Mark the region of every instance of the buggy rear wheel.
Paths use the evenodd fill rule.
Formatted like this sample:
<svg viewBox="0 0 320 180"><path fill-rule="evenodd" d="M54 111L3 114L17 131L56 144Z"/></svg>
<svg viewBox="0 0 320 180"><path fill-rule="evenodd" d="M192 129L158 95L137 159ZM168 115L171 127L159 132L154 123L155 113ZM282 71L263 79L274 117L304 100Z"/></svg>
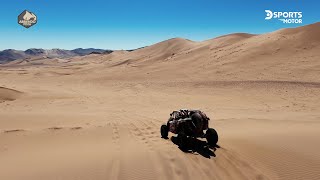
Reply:
<svg viewBox="0 0 320 180"><path fill-rule="evenodd" d="M209 128L206 132L206 136L205 134L208 144L211 146L215 146L217 144L218 140L218 134L215 129L211 128Z"/></svg>
<svg viewBox="0 0 320 180"><path fill-rule="evenodd" d="M167 125L162 125L160 130L161 134L161 137L167 139L168 137L168 132L169 130Z"/></svg>

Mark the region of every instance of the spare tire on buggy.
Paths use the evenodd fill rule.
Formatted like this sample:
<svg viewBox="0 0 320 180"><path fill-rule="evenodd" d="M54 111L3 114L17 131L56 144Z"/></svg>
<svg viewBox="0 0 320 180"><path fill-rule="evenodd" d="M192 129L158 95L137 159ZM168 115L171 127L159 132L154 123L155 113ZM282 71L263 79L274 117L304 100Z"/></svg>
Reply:
<svg viewBox="0 0 320 180"><path fill-rule="evenodd" d="M207 117L205 113L199 110L190 110L182 109L178 111L173 111L170 115L169 119L166 124L163 124L160 129L162 139L163 138L168 138L168 133L170 132L178 135L179 139L179 144L183 145L186 138L187 137L197 138L201 137L202 138L206 138L208 145L213 146L217 145L218 139L218 134L215 129L211 128L209 128L209 122L210 118ZM205 133L203 132L206 131Z"/></svg>

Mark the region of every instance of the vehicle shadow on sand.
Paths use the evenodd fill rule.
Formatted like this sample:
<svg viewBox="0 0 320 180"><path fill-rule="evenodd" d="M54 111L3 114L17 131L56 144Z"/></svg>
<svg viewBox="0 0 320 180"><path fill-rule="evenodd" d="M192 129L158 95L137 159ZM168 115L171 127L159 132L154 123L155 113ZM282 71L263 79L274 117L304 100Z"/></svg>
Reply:
<svg viewBox="0 0 320 180"><path fill-rule="evenodd" d="M216 157L215 151L221 147L218 145L213 146L215 147L209 146L207 142L196 138L192 138L188 137L187 140L186 145L183 147L179 146L179 141L177 137L173 136L170 138L172 142L178 146L180 150L186 153L190 153L195 154L197 153L201 155L206 158Z"/></svg>

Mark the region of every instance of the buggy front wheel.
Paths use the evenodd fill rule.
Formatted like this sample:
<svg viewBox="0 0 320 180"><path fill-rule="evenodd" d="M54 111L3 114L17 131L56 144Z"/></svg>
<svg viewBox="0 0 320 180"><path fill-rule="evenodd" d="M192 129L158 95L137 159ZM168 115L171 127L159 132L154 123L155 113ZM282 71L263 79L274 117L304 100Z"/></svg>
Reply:
<svg viewBox="0 0 320 180"><path fill-rule="evenodd" d="M162 125L160 130L161 134L161 137L167 139L168 137L168 132L169 130L167 125Z"/></svg>
<svg viewBox="0 0 320 180"><path fill-rule="evenodd" d="M209 128L206 132L205 136L206 136L207 141L210 146L215 146L217 144L218 140L218 134L215 129L211 128Z"/></svg>

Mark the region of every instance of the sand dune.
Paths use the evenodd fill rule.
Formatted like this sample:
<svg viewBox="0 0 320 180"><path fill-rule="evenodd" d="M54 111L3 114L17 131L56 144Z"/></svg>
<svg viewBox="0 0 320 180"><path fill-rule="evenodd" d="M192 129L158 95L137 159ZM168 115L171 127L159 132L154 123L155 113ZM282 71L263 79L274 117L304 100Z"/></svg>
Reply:
<svg viewBox="0 0 320 180"><path fill-rule="evenodd" d="M132 52L111 54L102 57L98 60L105 65L103 66L91 67L89 71L96 68L99 78L103 76L107 79L114 78L112 79L122 78L122 71L118 71L119 68L130 68L126 70L129 80L143 80L147 77L151 79L160 80L164 80L171 78L182 80L185 79L200 80L204 77L208 80L216 81L219 80L267 80L290 81L318 81L317 71L320 66L319 40L318 37L320 32L319 23L298 28L298 30L286 29L266 34L259 35L241 34L232 34L201 42L194 42L180 38L172 39L144 48ZM100 71L113 72L103 74L99 73ZM90 60L95 62L95 59Z"/></svg>
<svg viewBox="0 0 320 180"><path fill-rule="evenodd" d="M16 61L0 66L0 103L0 118L0 179L11 180L74 179L81 180L96 179L179 179L183 180L194 179L315 179L320 179L320 145L317 140L320 135L320 63L320 54L319 23L292 29L284 29L266 34L254 35L241 33L231 34L201 42L196 42L179 38L171 39L134 51L115 51L110 54L92 55L70 58L65 61L57 59L32 59L28 61ZM166 121L170 112L182 108L202 109L212 119L209 125L219 132L219 148L206 149L204 139L195 140L189 152L182 152L176 144L175 136L171 134L168 140L160 139L159 126ZM2 88L10 87L15 89Z"/></svg>
<svg viewBox="0 0 320 180"><path fill-rule="evenodd" d="M6 101L12 101L18 98L22 93L22 92L11 89L6 88L2 87L0 87L0 102L3 101L1 102Z"/></svg>

